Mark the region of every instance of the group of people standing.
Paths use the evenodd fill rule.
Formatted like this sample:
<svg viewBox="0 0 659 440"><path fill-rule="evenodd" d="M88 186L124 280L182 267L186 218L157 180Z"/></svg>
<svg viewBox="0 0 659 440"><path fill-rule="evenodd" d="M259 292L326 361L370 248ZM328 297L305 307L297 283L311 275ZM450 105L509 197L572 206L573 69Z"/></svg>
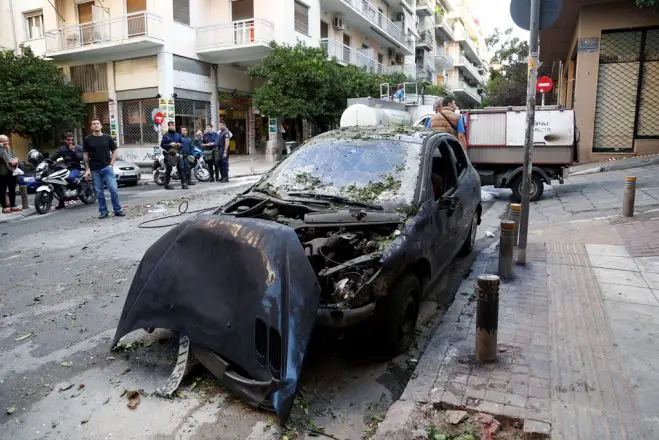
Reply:
<svg viewBox="0 0 659 440"><path fill-rule="evenodd" d="M181 179L182 189L186 189L191 185L195 184L191 178L191 166L194 146L203 151L205 161L210 173L210 181L228 182L230 139L232 135L223 122L220 122L219 131L215 132L211 124L206 127L205 133L198 131L193 140L188 134L187 127L181 127L180 133L176 131L176 124L172 120L168 124L168 131L163 135L160 146L165 152L165 172L164 185L165 189L174 189L170 184L172 171L175 166Z"/></svg>

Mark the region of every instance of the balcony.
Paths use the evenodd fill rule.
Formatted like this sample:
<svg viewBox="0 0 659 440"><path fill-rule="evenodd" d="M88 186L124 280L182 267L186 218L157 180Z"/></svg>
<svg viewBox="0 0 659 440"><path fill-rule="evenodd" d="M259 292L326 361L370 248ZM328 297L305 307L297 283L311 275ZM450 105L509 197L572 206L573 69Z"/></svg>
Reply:
<svg viewBox="0 0 659 440"><path fill-rule="evenodd" d="M441 16L435 13L435 20L436 24L435 28L438 38L443 41L453 41L454 37L453 36L453 27L449 22L446 16Z"/></svg>
<svg viewBox="0 0 659 440"><path fill-rule="evenodd" d="M402 8L408 12L410 14L414 14L415 11L410 2L410 0L400 0L400 4Z"/></svg>
<svg viewBox="0 0 659 440"><path fill-rule="evenodd" d="M476 88L467 84L466 82L462 81L454 82L449 84L451 88L453 93L459 98L464 101L477 104L481 103L482 99Z"/></svg>
<svg viewBox="0 0 659 440"><path fill-rule="evenodd" d="M402 65L396 65L388 66L389 73L401 73L405 75L410 78L414 78L416 75L416 66L413 64L404 64Z"/></svg>
<svg viewBox="0 0 659 440"><path fill-rule="evenodd" d="M215 25L197 28L196 33L196 50L199 56L205 60L221 64L244 63L256 62L265 56L270 52L270 44L274 37L274 27L271 22L260 19L248 19L222 23Z"/></svg>
<svg viewBox="0 0 659 440"><path fill-rule="evenodd" d="M366 0L324 0L323 5L324 9L337 12L339 14L346 25L363 33L366 37L375 39L386 47L393 47L407 55L414 55L414 42L411 37L405 35L402 24L395 23L388 18L381 12L370 2Z"/></svg>
<svg viewBox="0 0 659 440"><path fill-rule="evenodd" d="M428 50L432 50L434 45L434 36L431 30L423 30L420 34L420 38L416 46L418 48L422 48Z"/></svg>
<svg viewBox="0 0 659 440"><path fill-rule="evenodd" d="M480 65L482 62L479 55L479 52L476 46L469 36L464 32L460 32L455 35L455 41L458 41L464 52L467 58L468 58L478 65Z"/></svg>
<svg viewBox="0 0 659 440"><path fill-rule="evenodd" d="M74 60L84 60L99 58L106 60L114 58L127 58L134 51L160 48L164 44L163 37L163 27L161 18L148 12L141 12L123 16L74 25L45 32L45 56L61 61Z"/></svg>
<svg viewBox="0 0 659 440"><path fill-rule="evenodd" d="M358 50L332 39L320 39L321 48L325 51L329 59L336 59L337 62L344 64L351 64L366 69L371 72L376 73L390 73L387 67L373 58L363 51L371 50L373 49L366 49Z"/></svg>
<svg viewBox="0 0 659 440"><path fill-rule="evenodd" d="M436 66L440 69L450 69L454 67L454 62L451 56L447 55L443 49L438 49L435 53L435 62Z"/></svg>
<svg viewBox="0 0 659 440"><path fill-rule="evenodd" d="M454 66L459 68L462 73L468 80L482 84L483 80L482 76L479 72L479 69L464 56L460 56L455 59Z"/></svg>
<svg viewBox="0 0 659 440"><path fill-rule="evenodd" d="M416 13L421 17L425 17L433 15L435 9L434 0L417 0L416 9Z"/></svg>

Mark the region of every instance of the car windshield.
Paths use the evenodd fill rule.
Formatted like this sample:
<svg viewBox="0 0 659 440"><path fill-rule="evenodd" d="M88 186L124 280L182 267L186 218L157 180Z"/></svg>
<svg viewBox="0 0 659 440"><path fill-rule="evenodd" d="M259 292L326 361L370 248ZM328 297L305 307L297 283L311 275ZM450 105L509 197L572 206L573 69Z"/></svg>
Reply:
<svg viewBox="0 0 659 440"><path fill-rule="evenodd" d="M271 174L255 188L279 197L328 197L334 199L379 205L385 208L411 204L414 199L421 158L421 143L389 139L343 139L321 138L305 145L293 153L270 173Z"/></svg>

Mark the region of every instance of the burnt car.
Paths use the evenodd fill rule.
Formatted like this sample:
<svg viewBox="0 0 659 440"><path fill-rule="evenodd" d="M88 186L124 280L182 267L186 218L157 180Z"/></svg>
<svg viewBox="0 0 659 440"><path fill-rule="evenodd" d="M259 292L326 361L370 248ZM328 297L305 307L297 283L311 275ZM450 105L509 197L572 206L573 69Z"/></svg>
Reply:
<svg viewBox="0 0 659 440"><path fill-rule="evenodd" d="M142 328L167 328L189 336L193 354L229 388L255 406L276 411L282 423L288 417L313 326L345 327L364 322L376 330L383 349L393 356L406 350L413 340L422 294L433 286L456 255L471 253L482 211L479 177L455 137L421 128L390 128L339 129L319 135L290 154L253 186L211 214L200 215L173 228L147 250L131 285L113 343L129 332Z"/></svg>

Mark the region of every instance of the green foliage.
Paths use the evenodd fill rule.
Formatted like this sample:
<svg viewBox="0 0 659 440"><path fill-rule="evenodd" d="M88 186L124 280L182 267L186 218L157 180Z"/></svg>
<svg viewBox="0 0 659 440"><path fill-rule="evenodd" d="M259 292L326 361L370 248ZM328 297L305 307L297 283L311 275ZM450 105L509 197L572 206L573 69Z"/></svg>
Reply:
<svg viewBox="0 0 659 440"><path fill-rule="evenodd" d="M636 0L636 5L641 8L655 9L653 10L658 11L659 11L659 0Z"/></svg>
<svg viewBox="0 0 659 440"><path fill-rule="evenodd" d="M528 43L512 36L512 27L502 32L497 29L494 34L486 38L486 44L489 49L494 51L494 55L490 63L490 79L486 88L486 97L483 105L490 106L518 106L525 105L528 73L527 69Z"/></svg>
<svg viewBox="0 0 659 440"><path fill-rule="evenodd" d="M0 132L7 134L13 132L23 136L29 136L37 146L52 136L53 129L61 125L76 125L83 121L85 109L80 96L80 90L72 84L66 84L63 75L54 63L34 55L29 47L21 46L19 55L10 50L0 52Z"/></svg>
<svg viewBox="0 0 659 440"><path fill-rule="evenodd" d="M426 95L439 96L446 97L448 94L445 88L441 86L437 86L430 84L428 84L424 86L424 94Z"/></svg>
<svg viewBox="0 0 659 440"><path fill-rule="evenodd" d="M320 130L324 130L338 123L341 114L345 108L347 99L353 97L380 97L379 84L387 82L392 85L409 80L403 74L379 75L352 65L342 66L329 59L322 49L310 47L300 43L294 46L280 45L272 42L272 52L247 72L251 78L263 80L263 85L255 91L253 97L254 105L264 114L279 118L301 118L309 120Z"/></svg>

